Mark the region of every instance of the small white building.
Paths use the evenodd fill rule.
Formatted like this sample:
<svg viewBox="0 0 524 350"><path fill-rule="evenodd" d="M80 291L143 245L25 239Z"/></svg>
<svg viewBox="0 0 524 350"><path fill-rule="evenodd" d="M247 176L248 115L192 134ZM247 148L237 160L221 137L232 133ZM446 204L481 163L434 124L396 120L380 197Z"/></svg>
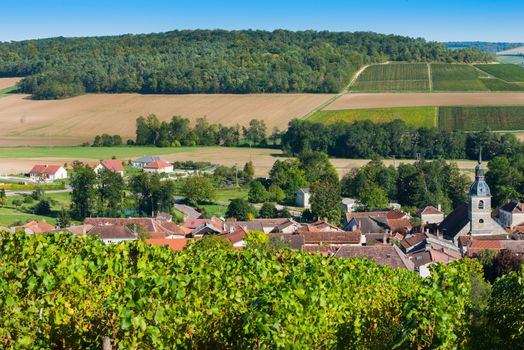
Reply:
<svg viewBox="0 0 524 350"><path fill-rule="evenodd" d="M152 173L167 173L165 174L173 173L173 166L171 163L163 161L164 160L158 160L147 164L143 167L144 171Z"/></svg>
<svg viewBox="0 0 524 350"><path fill-rule="evenodd" d="M112 172L118 173L123 177L125 173L125 172L124 168L120 160L115 159L112 159L108 160L102 160L94 169L95 173L97 174L103 169L105 169Z"/></svg>
<svg viewBox="0 0 524 350"><path fill-rule="evenodd" d="M342 201L342 209L344 213L347 212L352 212L356 210L357 206L356 200L352 198L343 198Z"/></svg>
<svg viewBox="0 0 524 350"><path fill-rule="evenodd" d="M311 207L310 204L310 196L311 196L310 192L310 188L301 188L296 192L295 203L298 207L307 208L309 209Z"/></svg>
<svg viewBox="0 0 524 350"><path fill-rule="evenodd" d="M52 182L56 180L65 179L68 177L67 171L61 166L55 165L36 165L30 170L29 175L30 179L35 182Z"/></svg>

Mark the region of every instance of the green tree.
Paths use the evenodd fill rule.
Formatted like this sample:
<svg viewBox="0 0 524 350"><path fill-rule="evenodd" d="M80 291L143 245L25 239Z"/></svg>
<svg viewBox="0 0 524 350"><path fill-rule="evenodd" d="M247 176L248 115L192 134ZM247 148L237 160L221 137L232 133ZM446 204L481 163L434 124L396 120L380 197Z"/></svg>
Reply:
<svg viewBox="0 0 524 350"><path fill-rule="evenodd" d="M5 206L7 203L7 198L6 193L4 188L0 188L0 206Z"/></svg>
<svg viewBox="0 0 524 350"><path fill-rule="evenodd" d="M232 243L226 238L220 236L214 235L207 235L193 243L186 246L185 250L209 251L213 252L220 251L229 251L233 249Z"/></svg>
<svg viewBox="0 0 524 350"><path fill-rule="evenodd" d="M338 176L336 170L330 161L326 153L309 151L301 153L298 158L300 163L300 167L303 171L308 182L312 183L321 179L325 180L328 178L334 178L338 180Z"/></svg>
<svg viewBox="0 0 524 350"><path fill-rule="evenodd" d="M122 209L122 203L125 187L125 182L120 174L103 168L97 175L97 187L99 206L99 211L106 213L114 213L117 211Z"/></svg>
<svg viewBox="0 0 524 350"><path fill-rule="evenodd" d="M286 197L285 193L277 184L273 183L269 186L268 193L268 200L270 200L279 203L284 201Z"/></svg>
<svg viewBox="0 0 524 350"><path fill-rule="evenodd" d="M216 198L216 190L211 180L203 176L195 175L188 178L184 180L181 190L181 192L186 199L193 202L213 202Z"/></svg>
<svg viewBox="0 0 524 350"><path fill-rule="evenodd" d="M264 186L260 181L255 180L250 182L248 197L248 201L252 203L258 203L265 202L268 198L268 192Z"/></svg>
<svg viewBox="0 0 524 350"><path fill-rule="evenodd" d="M274 164L270 172L270 176L274 184L280 187L286 193L286 200L293 201L297 190L308 185L304 172L300 167L300 163L295 159L289 159L284 161L277 160Z"/></svg>
<svg viewBox="0 0 524 350"><path fill-rule="evenodd" d="M34 206L33 211L36 215L49 215L51 212L51 206L48 200L44 199L42 199Z"/></svg>
<svg viewBox="0 0 524 350"><path fill-rule="evenodd" d="M368 211L372 211L376 209L383 208L389 208L389 200L384 190L376 185L371 184L366 187L362 188L359 192L359 204L364 207Z"/></svg>
<svg viewBox="0 0 524 350"><path fill-rule="evenodd" d="M265 140L267 132L267 128L263 120L258 120L254 119L249 122L249 127L244 129L244 137L255 145L259 144Z"/></svg>
<svg viewBox="0 0 524 350"><path fill-rule="evenodd" d="M329 222L335 225L339 225L341 221L341 217L342 213L341 208L342 203L341 198L339 181L328 180L326 181L318 181L311 186L311 210L314 215L320 219L326 218Z"/></svg>
<svg viewBox="0 0 524 350"><path fill-rule="evenodd" d="M278 211L274 203L269 202L265 202L260 209L258 215L259 218L274 218L278 216Z"/></svg>
<svg viewBox="0 0 524 350"><path fill-rule="evenodd" d="M244 166L243 170L245 177L249 179L253 179L255 174L255 169L252 161L248 161Z"/></svg>
<svg viewBox="0 0 524 350"><path fill-rule="evenodd" d="M245 221L252 217L256 216L256 210L250 203L243 199L238 198L232 200L228 206L226 213L226 217L231 218L235 218L240 221Z"/></svg>
<svg viewBox="0 0 524 350"><path fill-rule="evenodd" d="M71 223L71 219L67 210L63 207L62 208L58 215L57 220L57 224L60 228L64 228L68 227Z"/></svg>
<svg viewBox="0 0 524 350"><path fill-rule="evenodd" d="M73 162L73 169L71 174L70 185L72 189L71 194L71 213L74 218L81 220L90 215L95 207L96 199L96 192L95 188L96 182L96 175L92 168L80 162Z"/></svg>
<svg viewBox="0 0 524 350"><path fill-rule="evenodd" d="M269 237L264 232L255 230L254 230L247 232L246 236L244 240L246 244L246 249L268 249Z"/></svg>
<svg viewBox="0 0 524 350"><path fill-rule="evenodd" d="M171 212L172 208L174 204L175 186L172 180L162 181L159 174L142 173L133 177L130 182L130 187L137 201L137 209L141 210L150 215L163 211Z"/></svg>

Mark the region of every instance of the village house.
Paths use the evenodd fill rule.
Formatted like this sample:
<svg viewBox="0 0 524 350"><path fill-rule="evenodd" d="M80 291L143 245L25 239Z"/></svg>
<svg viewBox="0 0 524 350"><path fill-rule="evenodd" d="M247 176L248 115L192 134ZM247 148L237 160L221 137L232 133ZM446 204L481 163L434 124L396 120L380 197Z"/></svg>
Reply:
<svg viewBox="0 0 524 350"><path fill-rule="evenodd" d="M141 157L131 162L132 166L137 167L143 168L144 167L148 164L156 161L160 161L167 162L167 161L157 156L143 156L145 157Z"/></svg>
<svg viewBox="0 0 524 350"><path fill-rule="evenodd" d="M21 226L14 226L10 228L10 232L13 233L21 231L23 231L28 234L41 234L52 231L56 228L52 225L48 223L44 220L39 221L39 222L33 220Z"/></svg>
<svg viewBox="0 0 524 350"><path fill-rule="evenodd" d="M397 246L393 245L377 245L373 246L343 246L338 249L334 255L337 258L366 258L373 261L381 266L389 266L394 269L399 268L403 268L411 271L415 271L414 263L407 258Z"/></svg>
<svg viewBox="0 0 524 350"><path fill-rule="evenodd" d="M344 224L343 226L345 231L352 231L356 229L361 230L363 234L373 234L386 233L391 236L395 236L398 232L402 237L411 232L412 228L409 215L401 211L389 209L380 209L372 212L360 212L346 213L344 217Z"/></svg>
<svg viewBox="0 0 524 350"><path fill-rule="evenodd" d="M310 188L302 188L298 190L297 191L295 195L295 203L297 207L305 208L309 209L310 207L310 196L311 196L310 192Z"/></svg>
<svg viewBox="0 0 524 350"><path fill-rule="evenodd" d="M30 170L29 174L30 180L34 182L51 182L62 179L66 179L68 176L67 172L62 166L54 165L36 165Z"/></svg>
<svg viewBox="0 0 524 350"><path fill-rule="evenodd" d="M444 214L441 210L441 208L439 204L438 208L436 208L432 206L427 206L416 213L417 216L420 217L421 221L421 225L439 224L440 223L444 220Z"/></svg>
<svg viewBox="0 0 524 350"><path fill-rule="evenodd" d="M232 244L234 248L244 248L246 244L245 243L245 238L248 232L248 231L241 226L236 226L232 232L222 234L222 235L219 236L228 239Z"/></svg>
<svg viewBox="0 0 524 350"><path fill-rule="evenodd" d="M517 226L524 223L524 201L520 200L520 201L511 200L513 201L509 201L501 207L499 209L497 215L494 219L503 227L512 230Z"/></svg>
<svg viewBox="0 0 524 350"><path fill-rule="evenodd" d="M164 160L159 160L148 163L143 168L145 172L154 173L163 173L168 174L173 173L173 166L171 163L163 161Z"/></svg>
<svg viewBox="0 0 524 350"><path fill-rule="evenodd" d="M102 160L94 169L95 173L97 174L103 169L120 174L124 178L125 170L120 160L115 159L111 159L109 160Z"/></svg>

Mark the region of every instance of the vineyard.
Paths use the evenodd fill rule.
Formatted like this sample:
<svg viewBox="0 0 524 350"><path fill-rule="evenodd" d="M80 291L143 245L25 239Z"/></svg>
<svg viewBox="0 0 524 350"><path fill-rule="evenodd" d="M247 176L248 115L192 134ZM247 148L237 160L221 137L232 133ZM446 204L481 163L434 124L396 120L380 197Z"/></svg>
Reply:
<svg viewBox="0 0 524 350"><path fill-rule="evenodd" d="M491 75L508 82L524 82L524 68L518 66L514 64L484 64L480 65L476 65L476 67L486 72Z"/></svg>
<svg viewBox="0 0 524 350"><path fill-rule="evenodd" d="M493 130L524 130L524 106L490 106L486 107L482 106L459 106L457 107L440 107L438 111L439 118L439 128L452 131L453 130L480 131L486 128Z"/></svg>
<svg viewBox="0 0 524 350"><path fill-rule="evenodd" d="M321 122L327 124L333 124L339 122L351 123L360 120L369 120L375 123L384 123L399 119L403 120L407 124L416 127L426 127L431 128L437 126L437 107L402 107L400 108L386 108L368 109L336 110L318 111L307 119L313 122Z"/></svg>
<svg viewBox="0 0 524 350"><path fill-rule="evenodd" d="M480 265L469 260L435 266L430 277L423 279L410 271L378 266L364 259L335 259L283 249L276 253L262 248L237 251L224 247L194 243L180 253L166 248L147 245L143 240L107 246L97 239L58 234L47 235L3 234L0 246L0 348L33 349L61 348L66 349L101 348L102 338L107 336L115 348L124 349L272 349L276 348L321 349L331 348L359 349L462 349L479 340L474 334L489 334L488 342L500 341L498 345L513 348L522 340L522 315L518 309L523 296L523 275L512 272L495 283L485 322L476 316L480 304L486 304L490 289L478 287L482 278ZM474 319L480 332L470 331ZM483 329L496 322L501 327ZM504 338L498 338L497 332L504 332Z"/></svg>
<svg viewBox="0 0 524 350"><path fill-rule="evenodd" d="M431 66L433 85L434 91L486 91L488 89L479 78L481 73L472 66L459 64L432 64Z"/></svg>
<svg viewBox="0 0 524 350"><path fill-rule="evenodd" d="M354 92L382 92L386 91L397 92L426 92L433 91L437 92L454 91L524 91L524 68L511 64L489 64L473 65L465 64L431 63L428 69L428 64L420 63L395 63L374 65L365 69L350 88Z"/></svg>
<svg viewBox="0 0 524 350"><path fill-rule="evenodd" d="M351 86L351 90L357 92L397 91L429 91L428 65L424 63L396 63L392 64L387 64L373 65L364 70L362 74L359 76L354 85Z"/></svg>

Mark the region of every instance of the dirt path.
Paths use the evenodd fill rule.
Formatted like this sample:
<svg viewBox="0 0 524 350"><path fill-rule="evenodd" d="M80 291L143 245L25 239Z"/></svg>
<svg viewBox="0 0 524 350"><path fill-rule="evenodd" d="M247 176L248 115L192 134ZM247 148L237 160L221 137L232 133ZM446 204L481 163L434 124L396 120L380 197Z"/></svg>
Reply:
<svg viewBox="0 0 524 350"><path fill-rule="evenodd" d="M432 92L428 93L348 93L341 96L335 101L323 109L324 110L360 109L373 108L405 107L428 106L458 106L507 105L524 105L524 93L512 92L477 92L465 93L459 92L443 93Z"/></svg>
<svg viewBox="0 0 524 350"><path fill-rule="evenodd" d="M308 118L317 112L325 108L334 102L344 94L349 92L349 89L354 83L360 75L369 65L365 65L359 69L355 74L347 86L339 93L331 98L327 101L321 104L311 111L302 117L302 119L306 119Z"/></svg>
<svg viewBox="0 0 524 350"><path fill-rule="evenodd" d="M428 71L428 77L429 87L429 91L432 92L433 90L432 74L431 71L431 64L429 63L427 63Z"/></svg>

